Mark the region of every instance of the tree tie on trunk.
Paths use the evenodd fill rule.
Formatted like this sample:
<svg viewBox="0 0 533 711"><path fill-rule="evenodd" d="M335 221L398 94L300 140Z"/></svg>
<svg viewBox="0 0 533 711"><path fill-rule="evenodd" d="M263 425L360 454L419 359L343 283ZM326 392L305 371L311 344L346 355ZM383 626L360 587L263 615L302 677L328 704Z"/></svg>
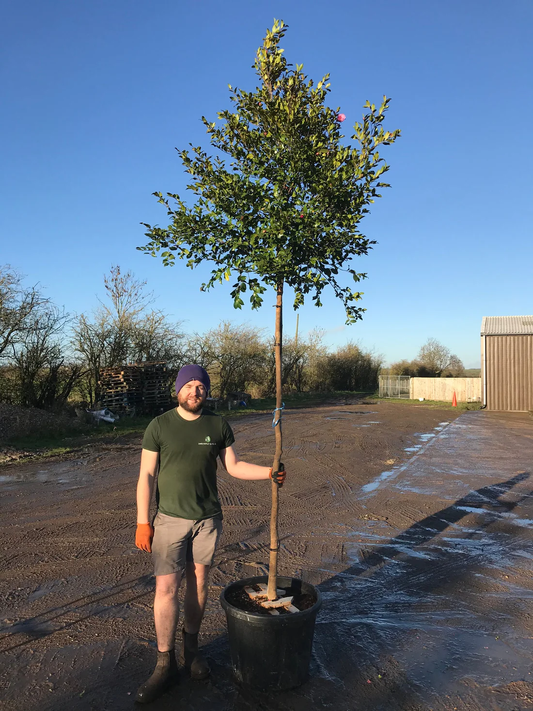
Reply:
<svg viewBox="0 0 533 711"><path fill-rule="evenodd" d="M283 410L285 407L285 403L282 403L282 406L278 408L278 407L274 409L272 413L273 415L272 427L275 428L281 420L281 414ZM276 418L276 413L279 409L280 413L280 415L277 420Z"/></svg>

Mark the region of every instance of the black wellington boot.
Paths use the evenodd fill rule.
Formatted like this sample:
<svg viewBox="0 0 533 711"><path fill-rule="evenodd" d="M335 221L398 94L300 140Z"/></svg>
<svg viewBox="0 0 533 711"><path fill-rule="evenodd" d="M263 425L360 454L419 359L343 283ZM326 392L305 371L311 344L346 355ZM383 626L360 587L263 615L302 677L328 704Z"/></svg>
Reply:
<svg viewBox="0 0 533 711"><path fill-rule="evenodd" d="M162 652L158 651L155 670L148 680L138 689L136 700L139 703L149 703L153 701L178 682L178 669L174 650L167 652Z"/></svg>
<svg viewBox="0 0 533 711"><path fill-rule="evenodd" d="M204 656L198 652L198 633L194 634L187 633L184 628L182 631L182 643L179 661L190 671L191 678L195 680L205 680L210 674L210 668L208 663Z"/></svg>

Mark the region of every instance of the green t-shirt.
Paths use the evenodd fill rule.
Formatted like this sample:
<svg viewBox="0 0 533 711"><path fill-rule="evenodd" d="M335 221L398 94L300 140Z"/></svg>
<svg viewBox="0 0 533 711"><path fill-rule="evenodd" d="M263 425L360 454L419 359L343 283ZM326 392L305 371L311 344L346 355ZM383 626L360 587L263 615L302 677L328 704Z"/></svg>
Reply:
<svg viewBox="0 0 533 711"><path fill-rule="evenodd" d="M194 420L184 420L174 408L152 420L145 432L142 445L144 449L159 453L159 471L156 496L159 511L165 514L191 520L199 520L221 515L221 507L218 497L216 471L219 452L234 443L234 436L230 426L223 417L204 409L201 416Z"/></svg>

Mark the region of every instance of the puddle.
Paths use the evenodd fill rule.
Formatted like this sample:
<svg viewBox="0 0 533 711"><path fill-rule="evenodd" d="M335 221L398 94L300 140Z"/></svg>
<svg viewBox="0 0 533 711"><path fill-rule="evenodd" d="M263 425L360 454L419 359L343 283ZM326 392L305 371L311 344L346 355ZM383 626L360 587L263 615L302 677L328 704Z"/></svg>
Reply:
<svg viewBox="0 0 533 711"><path fill-rule="evenodd" d="M529 529L533 528L533 519L523 518L519 518L514 514L507 512L499 512L499 516L504 519L510 520L515 525L523 527Z"/></svg>
<svg viewBox="0 0 533 711"><path fill-rule="evenodd" d="M333 412L331 415L325 417L324 419L329 420L348 419L346 415L354 416L352 415L365 415L378 414L378 411L348 411L341 410ZM373 422L372 424L378 424L378 422Z"/></svg>
<svg viewBox="0 0 533 711"><path fill-rule="evenodd" d="M485 508L481 506L478 507L474 506L466 506L462 505L454 507L458 510L478 515L487 514L494 518L497 518L509 521L513 524L519 526L524 527L529 529L533 527L533 519L517 517L517 514L507 511L499 511L494 508Z"/></svg>
<svg viewBox="0 0 533 711"><path fill-rule="evenodd" d="M6 474L0 475L0 483L21 482L26 481L39 482L44 483L49 481L49 474L45 471L39 471L32 474L22 472L22 473L13 472L13 474L5 475Z"/></svg>
<svg viewBox="0 0 533 711"><path fill-rule="evenodd" d="M415 433L415 436L419 438L422 442L427 442L431 439L436 436L437 432L433 432L431 433Z"/></svg>
<svg viewBox="0 0 533 711"><path fill-rule="evenodd" d="M382 474L377 477L374 481L367 484L362 487L362 491L366 493L373 491L379 487L383 482L395 476L399 473L399 469L395 470L392 470L383 472Z"/></svg>
<svg viewBox="0 0 533 711"><path fill-rule="evenodd" d="M423 444L414 445L409 447L404 448L404 451L409 452L416 452L420 450L423 446L425 444L432 440L435 436L445 437L446 435L442 434L442 432L446 426L451 423L446 422L442 422L436 426L432 432L424 433L415 433L414 436L418 438Z"/></svg>
<svg viewBox="0 0 533 711"><path fill-rule="evenodd" d="M421 452L426 444L434 440L435 436L443 437L447 436L443 432L444 428L451 423L447 422L442 422L434 428L434 431L427 433L415 433L415 435L421 442L421 444L417 444L404 448L405 452L415 455ZM382 473L378 477L361 488L362 492L366 493L370 493L378 489L381 484L397 476L406 467L408 463L404 463L398 467ZM379 422L371 422L366 424L354 424L353 427L367 427L373 424L379 424Z"/></svg>
<svg viewBox="0 0 533 711"><path fill-rule="evenodd" d="M88 480L90 476L82 466L83 461L76 461L74 462L60 463L50 468L33 471L29 471L25 469L14 468L6 473L0 474L0 484L40 483L45 484L69 484L74 483L77 485Z"/></svg>

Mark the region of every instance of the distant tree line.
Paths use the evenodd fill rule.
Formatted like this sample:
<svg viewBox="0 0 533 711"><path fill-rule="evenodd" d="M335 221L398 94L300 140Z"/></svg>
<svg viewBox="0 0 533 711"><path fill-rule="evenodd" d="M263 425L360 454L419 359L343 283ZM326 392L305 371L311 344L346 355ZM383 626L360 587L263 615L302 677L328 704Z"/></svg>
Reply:
<svg viewBox="0 0 533 711"><path fill-rule="evenodd" d="M464 377L466 373L464 366L462 362L457 355L453 354L449 349L434 338L429 338L426 343L422 346L416 358L410 361L404 359L394 363L388 368L386 372L392 375L407 375L413 377ZM381 373L385 373L384 369Z"/></svg>
<svg viewBox="0 0 533 711"><path fill-rule="evenodd" d="M52 410L61 410L69 403L83 403L90 407L97 405L101 394L98 385L100 369L138 362L165 361L173 374L185 363L198 362L210 372L213 395L223 397L234 392L249 392L254 397L270 396L275 392L274 343L258 328L224 322L205 333L184 334L181 322L173 322L161 311L153 308L154 298L145 281L137 280L133 274L114 265L104 279L105 297L91 313L72 315L57 307L43 293L39 286L24 287L22 276L8 265L0 266L0 401ZM304 337L284 338L283 363L283 384L285 392L326 391L370 391L376 388L382 359L351 342L332 352L323 343L323 332L316 331Z"/></svg>

